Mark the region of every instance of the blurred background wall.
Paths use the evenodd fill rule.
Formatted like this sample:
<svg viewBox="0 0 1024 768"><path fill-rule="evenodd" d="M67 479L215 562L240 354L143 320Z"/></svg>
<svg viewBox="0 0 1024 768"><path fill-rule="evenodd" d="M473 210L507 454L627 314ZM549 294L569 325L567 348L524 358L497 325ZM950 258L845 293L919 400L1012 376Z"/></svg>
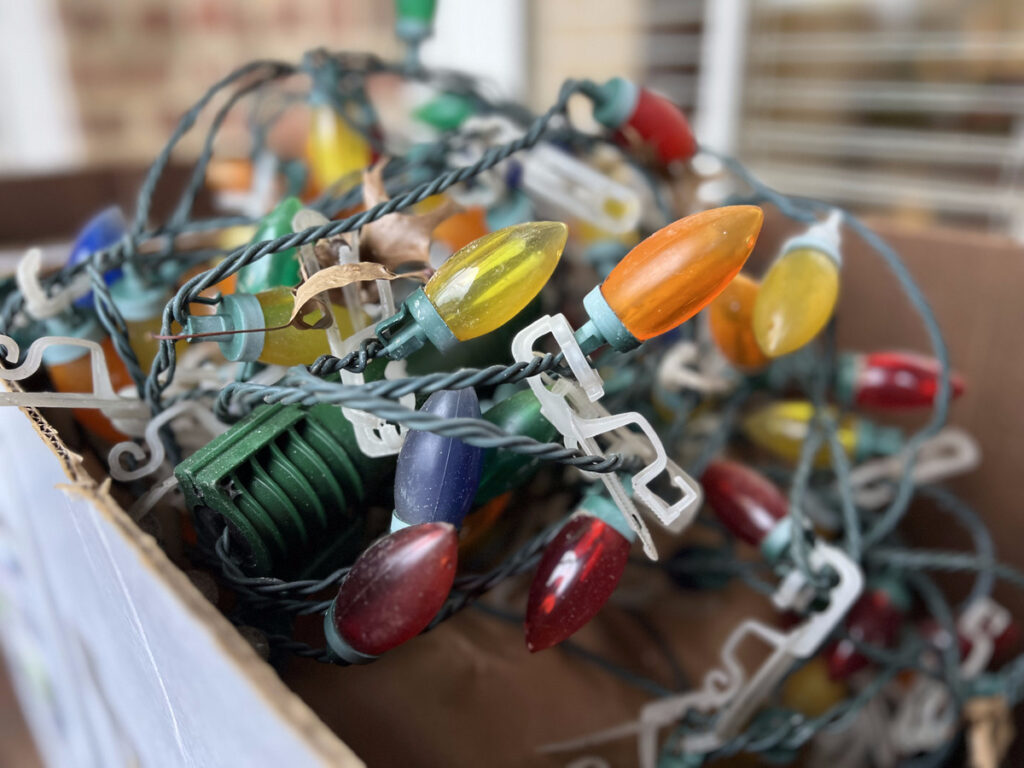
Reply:
<svg viewBox="0 0 1024 768"><path fill-rule="evenodd" d="M496 88L542 109L565 77L625 75L640 78L680 103L692 114L700 141L737 154L766 180L784 191L827 199L869 213L881 212L924 225L937 221L1024 238L1024 4L1017 0L492 0L440 0L436 37L425 49L426 62L470 69L492 80ZM143 164L160 149L181 114L211 82L254 57L294 59L317 45L395 54L391 3L369 0L1 0L0 19L0 175L23 174L64 168ZM241 141L241 130L226 133L223 142Z"/></svg>

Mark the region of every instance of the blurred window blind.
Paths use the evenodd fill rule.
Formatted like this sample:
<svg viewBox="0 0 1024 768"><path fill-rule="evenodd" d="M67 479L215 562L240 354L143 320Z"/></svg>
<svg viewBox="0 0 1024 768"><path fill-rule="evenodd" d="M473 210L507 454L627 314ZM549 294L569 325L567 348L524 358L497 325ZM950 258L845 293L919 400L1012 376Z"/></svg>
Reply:
<svg viewBox="0 0 1024 768"><path fill-rule="evenodd" d="M686 108L696 107L699 136L735 153L763 179L785 192L825 199L867 213L884 212L924 223L934 221L1024 236L1024 4L1017 0L979 0L969 3L941 0L724 0L729 12L742 18L742 32L721 29L722 0L649 0L647 64L648 82ZM702 76L701 68L715 64L714 51L741 61L742 76L732 82ZM699 110L734 109L732 134L708 138L699 131L709 117ZM701 88L736 88L734 102L702 98Z"/></svg>

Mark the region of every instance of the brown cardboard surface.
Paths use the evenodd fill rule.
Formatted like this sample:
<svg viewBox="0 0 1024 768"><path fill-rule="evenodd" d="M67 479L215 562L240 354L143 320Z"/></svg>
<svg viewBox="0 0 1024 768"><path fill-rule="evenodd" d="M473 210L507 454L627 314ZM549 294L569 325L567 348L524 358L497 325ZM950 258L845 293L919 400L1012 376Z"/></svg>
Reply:
<svg viewBox="0 0 1024 768"><path fill-rule="evenodd" d="M523 645L521 628L471 611L365 668L327 669L308 662L294 664L285 679L339 735L371 765L407 764L457 766L561 766L580 754L600 754L615 766L636 764L635 742L630 739L579 754L540 756L534 746L606 728L634 717L648 695L593 666L556 649L530 657ZM982 445L983 466L952 486L972 502L991 527L1004 560L1024 566L1024 515L1017 514L1024 476L1018 469L1024 432L1024 360L1017 352L1024 327L1024 247L975 234L939 230L911 231L880 221L871 224L897 248L940 320L954 366L968 377L968 392L954 405L950 421L971 431ZM840 347L861 350L903 348L927 352L925 331L886 266L856 237L846 243L838 327ZM664 588L654 617L692 681L697 684L718 657L718 646L744 615L773 616L765 601L736 584L723 594L699 596ZM623 629L631 621L615 608L607 608L592 625L576 635L582 646L602 652L637 673L667 682L651 638ZM963 548L966 536L932 508L915 508L907 524L915 545ZM767 264L790 231L789 225L771 216L751 263L752 274ZM1002 588L996 595L1019 616L1024 615L1024 595ZM909 429L922 422L924 415L901 420ZM965 581L946 579L957 590Z"/></svg>
<svg viewBox="0 0 1024 768"><path fill-rule="evenodd" d="M571 756L539 757L534 747L605 728L634 717L648 695L584 661L556 649L532 657L525 650L520 627L470 609L454 620L366 667L335 668L296 659L284 674L286 682L346 744L371 765L565 765ZM1024 248L1009 242L955 232L910 232L877 221L877 229L898 248L942 323L954 365L968 377L968 393L953 408L951 421L975 433L985 453L981 470L952 484L981 511L993 530L1003 559L1024 564L1020 544L1024 521L1017 508L1022 489L1019 441L1024 435L1024 369L1018 337L1024 329ZM151 564L155 577L187 603L198 619L215 631L221 648L253 679L269 703L336 765L352 759L349 752L292 696L147 536L142 535L101 488L84 491ZM884 265L853 239L846 250L838 329L841 346L860 349L895 348L927 349L923 330ZM654 618L693 683L697 683L717 658L719 644L734 625L748 613L771 615L766 602L737 585L720 595L689 596L661 585L656 593ZM668 665L653 643L619 607L611 606L578 637L580 645L603 654L630 670L669 685ZM914 543L961 548L966 537L932 510L919 507L908 522ZM628 739L597 751L617 766L635 763L635 743ZM770 221L753 263L766 263L784 235L784 228ZM1024 615L1024 596L1002 590L997 594L1019 615ZM59 445L39 419L36 427L52 446ZM58 448L67 468L75 464Z"/></svg>
<svg viewBox="0 0 1024 768"><path fill-rule="evenodd" d="M70 495L84 499L113 534L122 537L117 546L124 544L145 567L146 588L153 597L159 591L182 608L201 635L211 637L213 642L203 651L203 642L195 638L182 638L183 642L192 642L197 652L217 652L259 696L252 699L252 706L273 712L275 718L316 756L317 761L325 765L357 766L361 764L352 751L339 741L281 681L211 603L207 601L186 576L169 559L153 538L142 532L110 496L106 483L99 485L81 469L81 458L67 448L56 433L34 408L23 408L23 412L37 435L57 457L68 483L61 487ZM59 515L62 510L47 508L44 514L57 516L52 524L66 528L79 524ZM134 612L128 589L122 581L120 587L125 601L122 610ZM140 630L159 633L162 627L152 625L145 627L143 618L136 616ZM106 691L106 696L126 696L127 690ZM189 736L187 726L182 726L181 739L187 744ZM201 745L190 745L199 756L205 751ZM208 765L201 757L195 757L195 765ZM91 553L98 563L103 558L103 553ZM47 541L43 540L40 544L45 558ZM244 719L248 713L240 711L233 716ZM188 670L178 669L173 673L188 675ZM161 703L153 701L154 711L158 711ZM223 717L226 713L221 712L210 716ZM188 716L197 716L199 712L189 712ZM50 584L49 589L57 589L57 584ZM5 382L10 388L17 385Z"/></svg>

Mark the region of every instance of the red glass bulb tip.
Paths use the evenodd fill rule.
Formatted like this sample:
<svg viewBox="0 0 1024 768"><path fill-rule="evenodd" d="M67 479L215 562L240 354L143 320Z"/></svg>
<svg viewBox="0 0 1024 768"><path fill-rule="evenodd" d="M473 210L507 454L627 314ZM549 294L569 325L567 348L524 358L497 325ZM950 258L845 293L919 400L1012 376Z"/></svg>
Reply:
<svg viewBox="0 0 1024 768"><path fill-rule="evenodd" d="M858 356L855 363L856 373L853 395L854 405L869 408L911 408L931 407L938 392L941 371L936 359L913 353L885 351ZM954 371L950 375L951 398L955 399L964 393L965 386L963 377Z"/></svg>
<svg viewBox="0 0 1024 768"><path fill-rule="evenodd" d="M365 655L379 655L407 641L425 629L444 603L452 587L457 563L458 535L452 524L436 522L410 526L380 539L363 552L341 585L334 607L334 625L340 637L355 650Z"/></svg>
<svg viewBox="0 0 1024 768"><path fill-rule="evenodd" d="M725 460L719 460L711 463L700 478L707 502L720 520L734 535L752 546L758 546L775 525L788 515L788 502L776 486L758 472L737 462Z"/></svg>
<svg viewBox="0 0 1024 768"><path fill-rule="evenodd" d="M533 579L529 593L525 630L527 648L532 652L544 650L565 640L587 623L599 612L614 591L624 571L628 559L630 544L614 527L591 515L575 514L546 548Z"/></svg>

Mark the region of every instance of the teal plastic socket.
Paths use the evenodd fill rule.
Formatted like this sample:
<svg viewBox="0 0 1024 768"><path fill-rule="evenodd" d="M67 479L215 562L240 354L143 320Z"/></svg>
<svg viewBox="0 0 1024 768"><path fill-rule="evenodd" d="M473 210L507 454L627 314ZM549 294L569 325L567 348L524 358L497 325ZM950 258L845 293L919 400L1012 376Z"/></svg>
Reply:
<svg viewBox="0 0 1024 768"><path fill-rule="evenodd" d="M261 407L178 465L175 471L202 542L210 546L227 524L235 551L241 550L243 570L252 575L298 578L315 577L354 559L364 544L365 522L361 509L394 462L368 458L358 449L351 425L336 406L319 405L306 410L298 406L274 404Z"/></svg>

